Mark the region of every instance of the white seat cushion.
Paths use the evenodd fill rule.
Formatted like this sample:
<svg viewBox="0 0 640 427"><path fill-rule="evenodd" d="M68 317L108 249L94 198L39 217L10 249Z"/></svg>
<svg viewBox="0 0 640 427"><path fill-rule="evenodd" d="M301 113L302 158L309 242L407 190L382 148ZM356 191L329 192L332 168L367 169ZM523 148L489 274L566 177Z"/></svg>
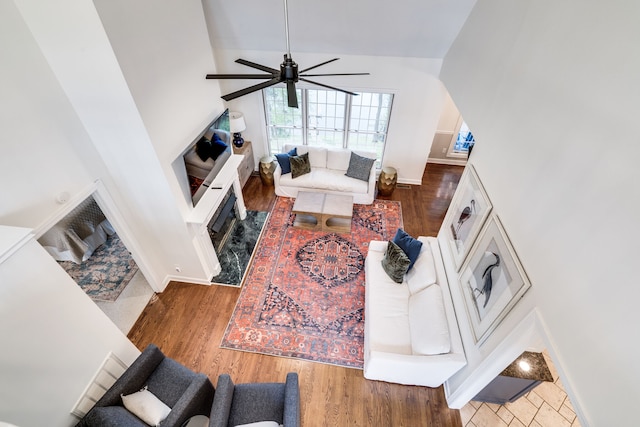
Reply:
<svg viewBox="0 0 640 427"><path fill-rule="evenodd" d="M448 324L443 299L441 288L438 284L432 284L416 294L409 296L409 322L412 350L414 354L427 355L432 355L449 353L451 347Z"/></svg>
<svg viewBox="0 0 640 427"><path fill-rule="evenodd" d="M310 173L294 178L289 174L282 175L280 178L280 185L283 186L322 190L337 191L352 193L367 193L368 189L368 183L363 181L345 176L344 171L322 168L316 168L312 167Z"/></svg>
<svg viewBox="0 0 640 427"><path fill-rule="evenodd" d="M388 242L372 242L366 261L367 290L368 312L371 316L364 320L369 324L368 330L370 331L369 344L372 350L404 354L412 354L409 326L408 307L409 290L406 284L395 283L383 270L381 262ZM378 246L372 243L379 243L385 248L380 252Z"/></svg>

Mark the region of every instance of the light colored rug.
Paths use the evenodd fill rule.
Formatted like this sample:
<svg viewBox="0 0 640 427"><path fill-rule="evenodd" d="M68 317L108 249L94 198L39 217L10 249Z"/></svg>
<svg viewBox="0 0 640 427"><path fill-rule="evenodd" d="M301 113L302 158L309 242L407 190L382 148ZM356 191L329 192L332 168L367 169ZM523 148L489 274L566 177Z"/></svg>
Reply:
<svg viewBox="0 0 640 427"><path fill-rule="evenodd" d="M58 262L65 270L92 299L98 301L115 301L138 270L138 268L130 254L117 235L113 233L103 245L96 249L90 258L81 264L76 264L70 261Z"/></svg>
<svg viewBox="0 0 640 427"><path fill-rule="evenodd" d="M370 240L390 240L402 224L400 202L377 200L371 205L354 205L351 234L339 234L299 229L292 226L294 217L291 213L294 199L278 198L268 220L248 271L245 283L220 347L280 356L292 357L355 368L363 368L364 315L364 263Z"/></svg>

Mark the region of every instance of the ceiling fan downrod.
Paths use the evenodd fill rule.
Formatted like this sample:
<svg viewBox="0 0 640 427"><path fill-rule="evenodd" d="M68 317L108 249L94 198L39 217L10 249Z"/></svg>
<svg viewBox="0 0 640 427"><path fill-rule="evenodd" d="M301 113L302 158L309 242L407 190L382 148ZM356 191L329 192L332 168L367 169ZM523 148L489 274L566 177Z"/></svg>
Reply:
<svg viewBox="0 0 640 427"><path fill-rule="evenodd" d="M287 59L291 60L290 44L289 35L288 13L288 11L287 0L283 0L284 2L284 8L285 26L286 46L285 63Z"/></svg>

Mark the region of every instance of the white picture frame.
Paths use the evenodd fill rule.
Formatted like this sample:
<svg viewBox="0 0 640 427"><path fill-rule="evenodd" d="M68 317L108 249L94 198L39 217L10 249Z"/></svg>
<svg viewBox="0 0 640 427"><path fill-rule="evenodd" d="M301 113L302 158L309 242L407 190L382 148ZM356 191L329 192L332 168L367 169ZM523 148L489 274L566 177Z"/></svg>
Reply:
<svg viewBox="0 0 640 427"><path fill-rule="evenodd" d="M481 231L476 241L471 249L459 276L459 281L472 330L477 344L482 344L529 289L531 284L517 256L499 219L496 215L492 215Z"/></svg>
<svg viewBox="0 0 640 427"><path fill-rule="evenodd" d="M492 209L492 204L473 166L469 164L465 169L460 180L453 199L443 222L443 228L456 271L460 270L476 238Z"/></svg>

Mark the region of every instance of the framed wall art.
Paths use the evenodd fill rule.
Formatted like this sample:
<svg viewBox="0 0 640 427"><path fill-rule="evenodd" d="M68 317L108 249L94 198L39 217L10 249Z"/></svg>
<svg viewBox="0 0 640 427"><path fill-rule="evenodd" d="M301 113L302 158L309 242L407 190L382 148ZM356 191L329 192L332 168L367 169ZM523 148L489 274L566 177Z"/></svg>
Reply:
<svg viewBox="0 0 640 427"><path fill-rule="evenodd" d="M473 331L476 343L482 343L523 296L531 285L501 223L496 215L492 215L481 231L469 254L460 272L460 282L469 320Z"/></svg>
<svg viewBox="0 0 640 427"><path fill-rule="evenodd" d="M475 170L472 165L467 165L462 175L455 194L443 223L443 228L456 270L459 271L471 247L492 209L492 205L483 187Z"/></svg>

